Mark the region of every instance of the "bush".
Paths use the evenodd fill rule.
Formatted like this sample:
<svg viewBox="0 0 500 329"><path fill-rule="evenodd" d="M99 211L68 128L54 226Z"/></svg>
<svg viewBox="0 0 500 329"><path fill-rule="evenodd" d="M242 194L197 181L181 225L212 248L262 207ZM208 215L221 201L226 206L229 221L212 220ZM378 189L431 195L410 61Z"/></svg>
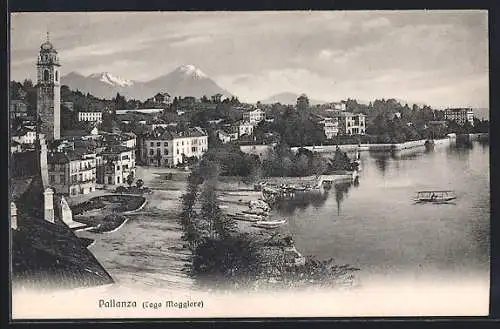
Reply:
<svg viewBox="0 0 500 329"><path fill-rule="evenodd" d="M127 192L127 188L123 186L119 186L113 191L116 193L121 193L119 194L125 193Z"/></svg>
<svg viewBox="0 0 500 329"><path fill-rule="evenodd" d="M208 238L198 245L194 251L194 256L192 266L192 273L200 282L209 284L212 287L219 288L234 284L243 285L250 283L254 281L259 272L259 263L260 257L257 246L253 242L247 235L241 234L236 236L229 236L221 240Z"/></svg>

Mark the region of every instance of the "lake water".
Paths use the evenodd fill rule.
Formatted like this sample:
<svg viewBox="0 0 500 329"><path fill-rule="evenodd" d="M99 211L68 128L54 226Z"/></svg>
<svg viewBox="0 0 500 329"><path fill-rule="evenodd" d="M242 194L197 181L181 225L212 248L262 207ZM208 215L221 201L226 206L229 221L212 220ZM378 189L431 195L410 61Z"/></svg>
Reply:
<svg viewBox="0 0 500 329"><path fill-rule="evenodd" d="M435 150L427 152L423 149L406 151L393 155L385 153L361 153L362 172L358 184L340 184L333 187L322 197L316 197L311 200L299 200L289 201L281 205L279 212L289 218L289 226L298 249L305 255L313 255L321 259L334 258L339 263L351 264L361 269L358 275L364 283L400 279L405 281L478 280L489 282L490 183L489 174L489 145L475 141L471 147L458 147L454 145L436 146ZM415 204L412 200L417 190L455 190L457 197L455 204Z"/></svg>

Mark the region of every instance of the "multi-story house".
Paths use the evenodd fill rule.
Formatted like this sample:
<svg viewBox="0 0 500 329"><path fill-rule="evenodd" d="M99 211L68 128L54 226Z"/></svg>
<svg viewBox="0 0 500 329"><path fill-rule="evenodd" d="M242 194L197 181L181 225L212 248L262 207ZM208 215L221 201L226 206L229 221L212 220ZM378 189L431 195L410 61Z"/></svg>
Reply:
<svg viewBox="0 0 500 329"><path fill-rule="evenodd" d="M446 109L445 112L445 119L450 121L454 121L461 125L465 125L465 122L469 122L472 126L474 123L474 114L472 109L470 108L455 108L453 109Z"/></svg>
<svg viewBox="0 0 500 329"><path fill-rule="evenodd" d="M363 114L355 114L348 112L340 112L338 116L339 124L339 128L340 126L339 132L346 135L364 135L366 132L366 119L365 121L366 116Z"/></svg>
<svg viewBox="0 0 500 329"><path fill-rule="evenodd" d="M97 171L97 181L99 184L110 185L119 185L126 184L128 176L131 175L135 178L136 169L135 154L135 150L121 145L114 145L105 147L100 151L99 155Z"/></svg>
<svg viewBox="0 0 500 329"><path fill-rule="evenodd" d="M332 139L339 134L339 123L338 118L333 118L327 117L323 119L321 123L323 124L324 132L326 136L327 139Z"/></svg>
<svg viewBox="0 0 500 329"><path fill-rule="evenodd" d="M252 124L248 121L243 121L239 123L239 138L244 135L246 135L251 136L253 133L254 125Z"/></svg>
<svg viewBox="0 0 500 329"><path fill-rule="evenodd" d="M79 112L78 113L78 121L80 122L84 121L89 122L102 122L102 112L100 111L81 111Z"/></svg>
<svg viewBox="0 0 500 329"><path fill-rule="evenodd" d="M146 164L169 167L184 163L186 159L194 157L199 158L208 150L208 133L199 127L194 127L182 132L175 132L157 128L148 136L144 138L141 147L141 161Z"/></svg>
<svg viewBox="0 0 500 329"><path fill-rule="evenodd" d="M54 152L48 154L48 162L49 184L55 189L56 193L73 196L81 194L87 194L95 191L96 175L96 153L81 149L67 150L63 152Z"/></svg>
<svg viewBox="0 0 500 329"><path fill-rule="evenodd" d="M265 112L260 109L257 108L255 109L246 110L243 114L243 121L248 122L253 125L257 125L260 122L265 119Z"/></svg>

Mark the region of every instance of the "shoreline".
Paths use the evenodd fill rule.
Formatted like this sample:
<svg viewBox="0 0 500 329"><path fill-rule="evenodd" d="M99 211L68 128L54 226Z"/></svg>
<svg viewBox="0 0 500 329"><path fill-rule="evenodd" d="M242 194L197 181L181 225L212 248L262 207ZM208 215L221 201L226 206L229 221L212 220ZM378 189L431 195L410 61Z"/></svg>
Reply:
<svg viewBox="0 0 500 329"><path fill-rule="evenodd" d="M429 139L422 139L418 140L398 143L349 144L339 144L338 146L342 152L353 152L357 151L362 152L375 152L379 151L384 152L405 150L422 147L425 147L425 142ZM263 156L267 152L275 146L272 144L250 144L248 145L239 145L240 150L244 153L249 154L254 154L259 156ZM323 153L334 153L338 145L310 145L299 147L295 146L290 148L293 152L297 152L299 148L304 148L314 152ZM450 143L456 139L457 135L451 134L448 137L439 139L433 139L436 145L441 145ZM467 134L471 136L479 135L483 136L486 134Z"/></svg>

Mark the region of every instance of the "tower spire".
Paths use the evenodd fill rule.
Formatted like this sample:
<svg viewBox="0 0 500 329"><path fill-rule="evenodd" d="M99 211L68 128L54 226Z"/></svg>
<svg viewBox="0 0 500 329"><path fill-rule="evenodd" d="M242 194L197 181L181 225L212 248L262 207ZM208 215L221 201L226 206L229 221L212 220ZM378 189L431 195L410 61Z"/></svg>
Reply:
<svg viewBox="0 0 500 329"><path fill-rule="evenodd" d="M46 41L49 42L50 42L50 35L48 30L47 29L46 36Z"/></svg>

